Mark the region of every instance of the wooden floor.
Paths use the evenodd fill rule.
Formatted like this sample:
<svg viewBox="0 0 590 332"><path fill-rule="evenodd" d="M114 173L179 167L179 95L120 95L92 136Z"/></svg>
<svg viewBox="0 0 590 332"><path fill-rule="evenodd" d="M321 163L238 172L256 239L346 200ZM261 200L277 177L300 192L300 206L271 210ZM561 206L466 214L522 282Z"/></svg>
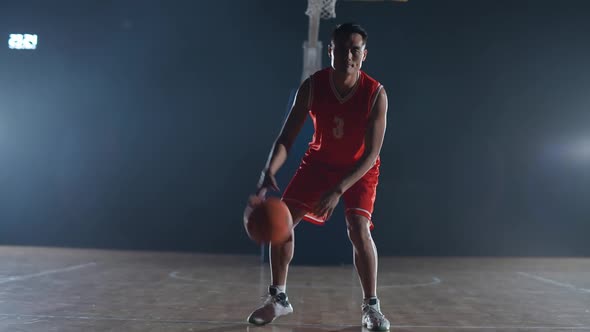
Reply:
<svg viewBox="0 0 590 332"><path fill-rule="evenodd" d="M197 331L220 332L245 331L268 332L363 331L360 325L361 292L353 266L312 267L294 266L290 269L288 293L295 310L293 314L264 327L249 326L245 321L247 316L260 302L260 297L265 293L269 278L268 267L260 264L257 257L168 253L111 251L0 246L0 331ZM590 259L440 258L380 258L379 292L384 312L392 322L392 331L590 331Z"/></svg>

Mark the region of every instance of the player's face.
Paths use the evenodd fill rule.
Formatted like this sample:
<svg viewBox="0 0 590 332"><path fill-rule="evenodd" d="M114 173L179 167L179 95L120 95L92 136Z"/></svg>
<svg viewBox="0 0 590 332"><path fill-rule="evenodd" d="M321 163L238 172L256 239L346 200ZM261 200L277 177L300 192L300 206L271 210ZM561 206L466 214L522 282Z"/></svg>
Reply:
<svg viewBox="0 0 590 332"><path fill-rule="evenodd" d="M332 66L336 71L343 73L352 74L361 69L362 63L366 57L367 51L365 48L365 44L361 35L357 33L354 33L346 37L342 37L336 40L333 40L329 48L329 54Z"/></svg>

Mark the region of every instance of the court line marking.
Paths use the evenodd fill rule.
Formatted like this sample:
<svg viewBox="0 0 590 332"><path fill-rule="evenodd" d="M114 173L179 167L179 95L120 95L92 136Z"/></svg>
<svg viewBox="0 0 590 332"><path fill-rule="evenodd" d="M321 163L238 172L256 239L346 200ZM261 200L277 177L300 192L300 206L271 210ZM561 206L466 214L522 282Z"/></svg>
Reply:
<svg viewBox="0 0 590 332"><path fill-rule="evenodd" d="M20 281L32 278L37 277L53 274L67 272L75 270L81 269L92 266L94 266L97 264L94 262L90 262L88 263L82 264L56 269L47 270L36 273L29 274L17 276L12 276L0 279L0 284L8 283L9 282Z"/></svg>
<svg viewBox="0 0 590 332"><path fill-rule="evenodd" d="M590 294L590 289L580 288L575 286L571 284L560 282L547 278L524 272L516 272L520 275L537 280L543 282L551 284L555 286L571 289L571 290L584 292Z"/></svg>
<svg viewBox="0 0 590 332"><path fill-rule="evenodd" d="M109 316L86 316L64 315L42 315L20 314L14 314L0 313L0 317L20 318L51 319L86 320L121 321L133 321L166 324L193 324L230 325L237 325L252 326L244 321L226 321L204 320L172 320L160 319L138 318L129 318ZM392 324L391 327L396 328L404 328L447 329L539 329L558 329L581 330L589 330L590 326L524 326L508 325L486 326L463 326L441 325L398 325ZM360 325L328 324L313 324L299 323L301 324L279 323L273 322L273 325L288 327L304 327L327 328L341 328L360 327Z"/></svg>
<svg viewBox="0 0 590 332"><path fill-rule="evenodd" d="M404 288L423 287L436 285L441 283L443 281L441 279L436 277L432 277L432 281L425 283L404 284L392 285L379 285L378 287L379 289L386 288ZM217 284L223 284L236 285L240 283L232 282L222 282L204 279L198 279L185 276L182 276L179 271L173 271L169 273L169 277L180 280L192 282L201 282L206 283L213 282ZM339 289L343 287L348 288L360 288L360 285L352 285L328 286L324 286L293 284L289 283L288 288L302 288L325 289Z"/></svg>

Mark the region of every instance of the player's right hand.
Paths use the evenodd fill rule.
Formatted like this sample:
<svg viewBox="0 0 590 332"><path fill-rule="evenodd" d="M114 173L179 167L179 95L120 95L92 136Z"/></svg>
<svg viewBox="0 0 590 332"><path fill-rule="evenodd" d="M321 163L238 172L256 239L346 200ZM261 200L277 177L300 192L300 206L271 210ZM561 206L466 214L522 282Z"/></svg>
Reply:
<svg viewBox="0 0 590 332"><path fill-rule="evenodd" d="M280 190L277 184L274 174L273 174L267 170L263 170L261 174L260 178L258 182L256 194L258 196L263 197L265 196L268 189L270 189L276 191L280 191Z"/></svg>

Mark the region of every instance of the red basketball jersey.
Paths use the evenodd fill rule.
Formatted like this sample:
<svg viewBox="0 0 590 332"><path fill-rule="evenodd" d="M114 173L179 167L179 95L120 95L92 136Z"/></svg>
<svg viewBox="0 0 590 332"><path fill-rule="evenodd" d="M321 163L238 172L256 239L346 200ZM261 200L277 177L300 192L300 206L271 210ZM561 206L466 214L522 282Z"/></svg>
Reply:
<svg viewBox="0 0 590 332"><path fill-rule="evenodd" d="M369 116L381 88L381 84L362 71L355 85L347 96L340 96L334 84L333 77L333 69L329 67L314 73L310 78L310 96L309 113L314 125L314 134L304 158L305 162L318 162L329 165L346 167L354 165L361 157L365 149L365 134L367 129ZM379 164L379 157L376 163Z"/></svg>

